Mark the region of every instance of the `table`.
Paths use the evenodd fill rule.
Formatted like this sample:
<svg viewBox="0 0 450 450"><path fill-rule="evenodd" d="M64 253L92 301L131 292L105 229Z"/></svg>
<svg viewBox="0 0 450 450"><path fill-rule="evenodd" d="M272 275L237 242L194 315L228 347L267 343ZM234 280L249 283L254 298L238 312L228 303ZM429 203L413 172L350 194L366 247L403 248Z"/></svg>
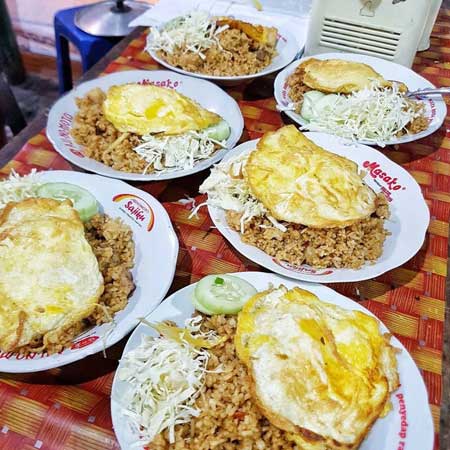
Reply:
<svg viewBox="0 0 450 450"><path fill-rule="evenodd" d="M436 433L435 449L446 449L448 445L450 390L450 364L449 360L450 318L448 313L444 336L445 297L450 287L447 277L448 246L450 210L450 134L447 130L450 120L449 115L442 128L433 135L418 142L384 149L385 154L409 170L421 186L432 215L426 242L420 252L405 265L375 279L357 283L333 284L333 288L347 296L361 302L381 319L408 349L420 368L427 386ZM119 449L112 430L109 409L109 394L114 373L125 339L108 350L106 358L99 354L67 366L41 373L20 375L0 374L0 449L39 449L47 450L66 449L98 450ZM171 182L141 183L136 185L155 195L165 206L173 222L180 241L180 252L172 292L206 274L257 269L255 265L242 257L228 245L216 230L210 229L211 220L204 210L197 219L189 219L189 207L176 201L186 195L195 197L200 182L207 176L208 170L193 176ZM45 137L46 113L36 119L0 152L0 174L6 175L12 167L20 173L27 173L32 167L77 170L57 154ZM229 93L238 101L245 119L244 140L256 138L266 131L275 129L289 121L276 112L272 86L273 76L245 86L229 89ZM450 58L448 50L450 27L450 10L442 9L432 36L432 47L417 56L415 69L436 84L450 85ZM138 68L151 70L159 67L143 50L145 39L142 30L136 30L119 44L83 77L82 81L110 72Z"/></svg>

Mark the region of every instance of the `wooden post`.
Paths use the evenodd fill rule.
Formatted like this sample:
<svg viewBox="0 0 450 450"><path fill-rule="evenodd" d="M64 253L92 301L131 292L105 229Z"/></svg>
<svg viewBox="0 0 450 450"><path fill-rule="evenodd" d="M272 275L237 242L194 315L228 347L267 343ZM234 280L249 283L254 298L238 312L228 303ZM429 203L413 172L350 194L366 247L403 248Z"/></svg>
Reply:
<svg viewBox="0 0 450 450"><path fill-rule="evenodd" d="M26 76L25 71L13 28L11 22L8 10L5 3L5 0L0 0L0 69L6 74L8 79L11 84L18 84L24 81Z"/></svg>
<svg viewBox="0 0 450 450"><path fill-rule="evenodd" d="M5 126L4 120L3 119L1 111L0 113L0 153L2 148L2 147L6 145L7 141Z"/></svg>

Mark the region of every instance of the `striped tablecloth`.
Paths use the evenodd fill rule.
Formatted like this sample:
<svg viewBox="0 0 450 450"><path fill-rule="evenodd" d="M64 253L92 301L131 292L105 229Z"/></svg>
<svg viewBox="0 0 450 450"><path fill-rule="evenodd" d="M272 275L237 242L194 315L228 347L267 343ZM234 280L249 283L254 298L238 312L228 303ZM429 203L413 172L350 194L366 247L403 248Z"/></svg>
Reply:
<svg viewBox="0 0 450 450"><path fill-rule="evenodd" d="M441 399L442 358L450 210L450 137L447 131L450 122L448 116L443 127L433 135L420 141L384 149L383 153L409 171L421 186L431 213L431 221L424 246L417 255L404 265L372 280L355 283L336 284L332 287L343 294L363 304L380 318L410 352L420 369L426 384L436 432L435 450L439 448L438 437ZM10 376L3 374L0 378L0 448L4 450L35 449L95 450L119 448L113 433L109 408L109 397L112 379L121 347L110 350L108 359L93 357L72 367L57 369L32 376ZM193 196L207 173L203 173L180 180L137 185L161 199L170 215L180 240L180 252L172 291L197 280L206 274L258 269L254 265L234 251L216 230L210 229L211 221L205 210L196 217L189 219L189 207L175 201L186 195ZM229 89L229 93L238 101L245 119L245 130L242 140L258 138L263 132L276 129L283 124L282 118L275 108L271 77L246 86ZM450 10L442 10L432 34L431 48L417 56L414 69L436 85L450 85ZM54 151L43 130L26 144L13 160L0 170L0 174L7 175L12 168L23 175L33 169L71 169L70 165ZM136 69L158 70L158 66L143 50L145 39L144 34L129 45L120 56L107 67L105 73Z"/></svg>

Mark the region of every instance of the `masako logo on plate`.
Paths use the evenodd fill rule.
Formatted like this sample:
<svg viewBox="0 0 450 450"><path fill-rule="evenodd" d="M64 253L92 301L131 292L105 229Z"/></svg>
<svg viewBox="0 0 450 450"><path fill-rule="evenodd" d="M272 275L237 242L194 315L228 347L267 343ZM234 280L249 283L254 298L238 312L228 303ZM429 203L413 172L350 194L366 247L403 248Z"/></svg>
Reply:
<svg viewBox="0 0 450 450"><path fill-rule="evenodd" d="M113 197L113 201L120 204L119 209L132 219L136 223L140 226L145 226L148 232L152 229L154 224L154 214L152 209L148 203L144 200L138 196L133 194L120 194Z"/></svg>
<svg viewBox="0 0 450 450"><path fill-rule="evenodd" d="M380 187L382 191L385 195L389 201L392 201L392 192L407 189L399 183L397 178L393 177L383 170L379 163L368 161L363 162L363 167L368 170L368 173Z"/></svg>
<svg viewBox="0 0 450 450"><path fill-rule="evenodd" d="M311 275L315 275L319 276L332 274L334 270L329 270L329 269L322 271L317 270L310 268L300 266L296 266L289 263L285 261L281 261L274 258L273 257L273 262L282 267L286 269L300 273Z"/></svg>
<svg viewBox="0 0 450 450"><path fill-rule="evenodd" d="M140 81L139 80L138 84L145 85L154 85L160 87L166 87L171 89L175 89L183 82L179 81L173 81L170 79L163 80L157 81L146 79L144 79Z"/></svg>

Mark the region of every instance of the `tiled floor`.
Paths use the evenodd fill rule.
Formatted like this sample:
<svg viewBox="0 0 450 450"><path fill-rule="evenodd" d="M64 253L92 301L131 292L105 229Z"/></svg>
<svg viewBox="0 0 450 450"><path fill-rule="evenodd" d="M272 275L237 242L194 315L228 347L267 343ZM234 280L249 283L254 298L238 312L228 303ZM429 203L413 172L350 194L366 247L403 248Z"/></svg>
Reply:
<svg viewBox="0 0 450 450"><path fill-rule="evenodd" d="M41 111L52 104L59 96L57 80L42 78L34 74L28 74L26 81L19 85L11 87L27 122L31 120Z"/></svg>
<svg viewBox="0 0 450 450"><path fill-rule="evenodd" d="M58 82L55 59L52 57L24 52L22 55L27 74L27 79L19 85L11 86L13 92L17 100L27 122L30 122L37 114L53 104L59 98ZM73 77L75 81L81 76L81 67L79 62L73 61L72 63ZM11 137L10 132L7 136Z"/></svg>

